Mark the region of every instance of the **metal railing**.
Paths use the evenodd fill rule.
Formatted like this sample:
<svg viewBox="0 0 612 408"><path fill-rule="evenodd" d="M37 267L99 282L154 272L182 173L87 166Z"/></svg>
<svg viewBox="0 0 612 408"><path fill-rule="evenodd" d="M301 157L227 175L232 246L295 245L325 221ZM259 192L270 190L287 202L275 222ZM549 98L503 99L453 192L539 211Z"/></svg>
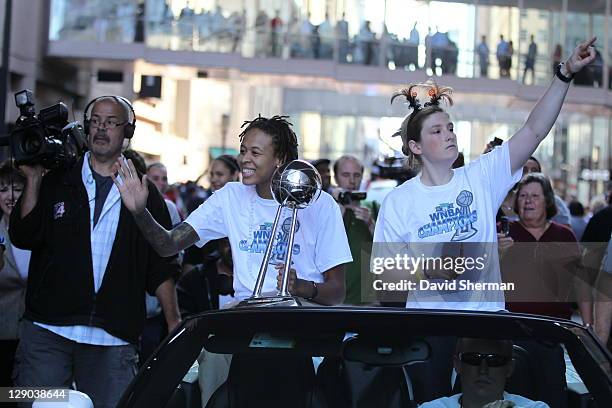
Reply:
<svg viewBox="0 0 612 408"><path fill-rule="evenodd" d="M443 47L427 47L422 43L417 45L390 35L384 35L379 38L372 32L363 32L350 38L329 33L319 34L313 25L311 34L297 23L288 28L284 26L272 31L269 21L264 25L245 27L242 18L232 18L218 19L215 24L194 18L170 18L160 22L147 21L142 23L134 16L124 16L120 19L81 16L71 21L71 25L63 27L51 40L90 41L104 43L130 43L142 41L149 47L169 50L203 52L238 53L245 57L322 60L333 61L340 64L350 64L410 71L425 70L429 76L452 75L464 78L483 78L513 80L528 84L545 85L553 75L554 62L549 55L537 55L532 68L525 70L527 54L514 53L510 58L500 59L491 51L485 63L475 48L459 48L451 42ZM579 85L603 87L603 61L599 59L578 76L575 83Z"/></svg>

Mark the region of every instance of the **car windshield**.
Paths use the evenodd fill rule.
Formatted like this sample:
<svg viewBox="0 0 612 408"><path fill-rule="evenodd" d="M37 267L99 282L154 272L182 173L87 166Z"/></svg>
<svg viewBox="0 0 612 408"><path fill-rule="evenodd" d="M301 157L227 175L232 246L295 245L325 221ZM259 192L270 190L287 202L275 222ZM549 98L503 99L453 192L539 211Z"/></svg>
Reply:
<svg viewBox="0 0 612 408"><path fill-rule="evenodd" d="M418 311L399 309L306 308L279 309L230 310L207 313L188 319L174 337L168 339L147 362L124 396L120 406L213 407L273 406L336 407L410 407L436 400L425 407L458 406L459 398L469 399L471 395L497 394L514 401L546 401L551 406L583 407L594 401L601 407L612 400L612 374L609 355L584 328L572 322L507 313L485 313Z"/></svg>

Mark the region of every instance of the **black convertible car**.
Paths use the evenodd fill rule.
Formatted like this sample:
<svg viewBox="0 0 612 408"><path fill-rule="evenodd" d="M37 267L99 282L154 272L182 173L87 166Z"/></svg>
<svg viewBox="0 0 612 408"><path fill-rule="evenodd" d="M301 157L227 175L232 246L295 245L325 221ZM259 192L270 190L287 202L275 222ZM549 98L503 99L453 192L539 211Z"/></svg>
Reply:
<svg viewBox="0 0 612 408"><path fill-rule="evenodd" d="M436 393L434 382L430 381L431 366L441 356L436 356L437 343L453 344L458 337L512 340L515 369L506 383L506 391L535 400L555 399L570 408L612 406L612 356L590 331L570 321L510 313L460 312L382 308L303 307L299 308L246 308L207 312L187 319L163 343L146 363L124 394L118 407L178 407L182 408L211 407L415 407ZM206 381L197 364L203 349L210 353L232 355L228 377L215 390L206 405L202 404L199 381ZM562 367L550 363L538 348L559 350ZM460 378L446 378L442 372L442 384L448 383L454 393L460 392ZM552 389L549 379L556 375L566 379L558 389Z"/></svg>

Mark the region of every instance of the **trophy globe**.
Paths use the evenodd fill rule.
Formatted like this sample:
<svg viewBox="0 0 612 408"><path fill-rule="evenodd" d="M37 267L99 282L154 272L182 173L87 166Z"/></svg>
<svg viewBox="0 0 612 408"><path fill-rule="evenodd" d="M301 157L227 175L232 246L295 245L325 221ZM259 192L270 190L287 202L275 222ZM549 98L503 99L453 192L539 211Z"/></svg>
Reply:
<svg viewBox="0 0 612 408"><path fill-rule="evenodd" d="M301 160L294 160L279 167L273 175L271 185L271 191L274 198L280 205L299 209L303 209L315 201L319 197L322 187L321 177L315 168L308 162Z"/></svg>

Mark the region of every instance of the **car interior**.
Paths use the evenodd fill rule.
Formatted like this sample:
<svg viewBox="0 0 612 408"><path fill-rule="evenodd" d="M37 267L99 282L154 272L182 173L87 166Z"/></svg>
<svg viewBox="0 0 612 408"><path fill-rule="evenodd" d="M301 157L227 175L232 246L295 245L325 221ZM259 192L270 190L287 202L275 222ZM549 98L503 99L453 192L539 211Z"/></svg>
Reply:
<svg viewBox="0 0 612 408"><path fill-rule="evenodd" d="M157 381L177 379L174 387L164 391L154 386L147 394L159 392L155 400L168 408L203 408L198 380L199 368L197 357L203 348L211 353L232 354L228 377L214 392L204 407L209 408L231 407L346 407L409 408L438 397L461 393L461 378L451 367L457 337L505 339L513 341L514 371L506 383L507 392L546 402L552 407L562 405L570 408L607 407L612 399L610 355L578 325L568 322L565 327L546 318L524 317L520 319L490 314L447 316L436 314L429 316L400 313L390 316L382 312L373 314L335 313L319 314L319 324L308 330L309 322L316 323L316 314L304 313L299 319L280 313L275 319L266 312L262 317L257 313L239 321L244 324L235 326L217 325L218 319L194 318L149 360L143 369L152 373L164 366L166 375L149 382L140 370L143 381L132 384L132 397L138 393L134 388L150 386ZM543 350L551 350L560 365L549 364ZM566 380L554 384L546 381L556 375ZM181 356L192 353L190 361ZM441 380L432 382L432 374ZM182 358L172 358L173 353Z"/></svg>

